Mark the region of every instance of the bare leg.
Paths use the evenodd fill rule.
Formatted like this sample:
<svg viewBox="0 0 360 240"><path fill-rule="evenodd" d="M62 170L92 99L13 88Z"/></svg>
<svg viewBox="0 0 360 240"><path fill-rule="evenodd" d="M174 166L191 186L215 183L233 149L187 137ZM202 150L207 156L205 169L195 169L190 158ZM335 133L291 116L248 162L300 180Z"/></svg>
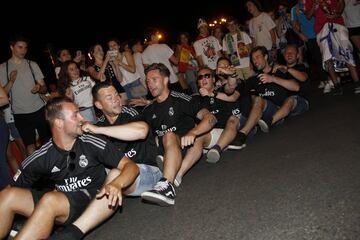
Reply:
<svg viewBox="0 0 360 240"><path fill-rule="evenodd" d="M4 188L0 193L0 239L3 239L7 235L10 230L15 214L20 214L27 217L30 216L34 209L34 205L32 195L30 191L26 189L19 188L13 187Z"/></svg>
<svg viewBox="0 0 360 240"><path fill-rule="evenodd" d="M293 108L295 102L293 98L294 97L288 97L284 102L282 106L277 110L273 116L272 124L273 124L284 118L289 115L289 114Z"/></svg>
<svg viewBox="0 0 360 240"><path fill-rule="evenodd" d="M117 208L109 208L108 201L107 197L104 197L100 199L94 199L89 205L79 218L72 224L76 226L85 234L97 226L108 218L114 213ZM109 183L119 175L120 171L116 169L112 169L108 175L105 184ZM132 186L126 190L130 193L134 190L130 190L134 186Z"/></svg>
<svg viewBox="0 0 360 240"><path fill-rule="evenodd" d="M32 154L36 149L36 145L34 144L29 144L31 145L27 145L26 148L27 154L28 156Z"/></svg>
<svg viewBox="0 0 360 240"><path fill-rule="evenodd" d="M13 155L11 145L11 143L10 140L7 148L6 157L7 155L7 160L10 166L13 173L16 173L17 169L18 171L19 166L17 162L17 160L15 156Z"/></svg>
<svg viewBox="0 0 360 240"><path fill-rule="evenodd" d="M261 118L265 103L265 102L261 97L257 96L256 95L253 99L252 98L253 102L251 110L243 128L239 130L242 132L246 135L248 135L250 131L251 131Z"/></svg>
<svg viewBox="0 0 360 240"><path fill-rule="evenodd" d="M237 134L238 129L240 124L240 119L234 116L230 116L230 117L227 122L225 128L221 134L217 142L217 144L221 149L222 150L230 143L234 140Z"/></svg>
<svg viewBox="0 0 360 240"><path fill-rule="evenodd" d="M180 168L182 162L182 158L180 146L180 140L178 136L174 133L170 132L164 135L162 141L163 139L164 153L164 166L163 175L169 182L173 183L176 174Z"/></svg>
<svg viewBox="0 0 360 240"><path fill-rule="evenodd" d="M347 64L347 66L351 75L352 78L354 82L358 83L359 81L359 77L356 67L349 64Z"/></svg>
<svg viewBox="0 0 360 240"><path fill-rule="evenodd" d="M326 63L326 64L329 74L330 77L332 82L333 82L334 86L338 86L340 83L338 81L338 77L335 71L334 67L333 62L332 60L328 60Z"/></svg>
<svg viewBox="0 0 360 240"><path fill-rule="evenodd" d="M208 145L210 143L211 137L210 133L208 133L196 139L193 146L187 150L187 152L182 162L181 167L177 174L181 179L189 169L198 161L199 161L202 155L202 151L204 146Z"/></svg>
<svg viewBox="0 0 360 240"><path fill-rule="evenodd" d="M70 210L70 205L65 193L55 192L49 192L44 195L36 206L34 211L31 216L23 227L20 231L16 236L15 239L44 239L48 238L52 230L55 221L62 223L66 221L69 216Z"/></svg>
<svg viewBox="0 0 360 240"><path fill-rule="evenodd" d="M24 158L27 157L26 148L24 143L22 139L21 138L18 138L14 139L14 140L18 148L22 154L22 155Z"/></svg>

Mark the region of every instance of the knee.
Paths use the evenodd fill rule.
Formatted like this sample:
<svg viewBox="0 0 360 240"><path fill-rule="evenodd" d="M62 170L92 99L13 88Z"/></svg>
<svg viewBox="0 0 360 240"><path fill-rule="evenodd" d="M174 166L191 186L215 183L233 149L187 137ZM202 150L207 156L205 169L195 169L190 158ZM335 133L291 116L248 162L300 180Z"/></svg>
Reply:
<svg viewBox="0 0 360 240"><path fill-rule="evenodd" d="M52 207L56 206L59 201L57 195L60 193L54 192L47 192L49 193L45 193L41 198L38 204L38 206L40 206L51 209Z"/></svg>
<svg viewBox="0 0 360 240"><path fill-rule="evenodd" d="M172 145L176 142L177 136L174 132L169 132L164 135L162 141L163 139L163 145L165 148L170 145Z"/></svg>
<svg viewBox="0 0 360 240"><path fill-rule="evenodd" d="M18 200L18 198L17 189L13 187L8 187L4 189L0 192L0 206L4 207L8 207L9 206L17 200Z"/></svg>
<svg viewBox="0 0 360 240"><path fill-rule="evenodd" d="M227 122L227 127L236 128L238 127L240 123L240 119L234 116L230 116Z"/></svg>

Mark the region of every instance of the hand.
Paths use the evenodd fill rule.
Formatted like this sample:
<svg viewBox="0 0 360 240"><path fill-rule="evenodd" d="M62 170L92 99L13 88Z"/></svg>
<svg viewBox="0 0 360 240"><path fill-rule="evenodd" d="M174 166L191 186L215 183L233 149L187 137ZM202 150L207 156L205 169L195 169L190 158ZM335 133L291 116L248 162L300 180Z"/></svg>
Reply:
<svg viewBox="0 0 360 240"><path fill-rule="evenodd" d="M148 105L148 100L147 100L144 98L137 98L135 99L131 99L129 102L130 106L135 107L141 106L145 106Z"/></svg>
<svg viewBox="0 0 360 240"><path fill-rule="evenodd" d="M31 89L31 93L35 94L38 93L41 87L39 84L35 84L35 86Z"/></svg>
<svg viewBox="0 0 360 240"><path fill-rule="evenodd" d="M111 208L115 208L122 205L122 196L121 189L118 188L110 183L106 185L105 185L96 196L97 199L99 199L105 196L107 197L108 201L108 206Z"/></svg>
<svg viewBox="0 0 360 240"><path fill-rule="evenodd" d="M194 142L196 138L196 135L190 132L188 133L184 136L181 139L181 148L184 149L185 147L193 145Z"/></svg>
<svg viewBox="0 0 360 240"><path fill-rule="evenodd" d="M208 90L204 88L200 88L199 91L199 92L202 97L207 96L211 95L210 94Z"/></svg>
<svg viewBox="0 0 360 240"><path fill-rule="evenodd" d="M274 76L267 74L260 74L258 77L262 83L269 83L274 82Z"/></svg>
<svg viewBox="0 0 360 240"><path fill-rule="evenodd" d="M10 81L15 82L17 75L17 70L14 70L10 72L10 78L9 76Z"/></svg>
<svg viewBox="0 0 360 240"><path fill-rule="evenodd" d="M301 28L299 22L294 22L293 24L293 28L294 32L299 33L301 32Z"/></svg>
<svg viewBox="0 0 360 240"><path fill-rule="evenodd" d="M93 133L97 134L97 130L99 127L88 122L84 122L82 125L82 131L86 132L87 133Z"/></svg>
<svg viewBox="0 0 360 240"><path fill-rule="evenodd" d="M217 74L221 74L232 75L235 73L236 73L236 69L233 67L231 66L229 66L225 68L221 67L218 67L217 70Z"/></svg>
<svg viewBox="0 0 360 240"><path fill-rule="evenodd" d="M277 70L284 71L284 70L287 71L287 66L278 64L275 64L273 68L272 73L275 73Z"/></svg>

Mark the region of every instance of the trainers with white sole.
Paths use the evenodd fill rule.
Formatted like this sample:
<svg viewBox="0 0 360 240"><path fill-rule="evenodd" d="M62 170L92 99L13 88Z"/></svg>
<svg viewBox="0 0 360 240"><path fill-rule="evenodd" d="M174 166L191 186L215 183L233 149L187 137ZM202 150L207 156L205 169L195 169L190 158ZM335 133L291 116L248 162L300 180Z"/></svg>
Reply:
<svg viewBox="0 0 360 240"><path fill-rule="evenodd" d="M217 145L216 145L213 147L207 152L206 157L207 157L206 161L209 163L216 163L220 160L221 150L219 146Z"/></svg>

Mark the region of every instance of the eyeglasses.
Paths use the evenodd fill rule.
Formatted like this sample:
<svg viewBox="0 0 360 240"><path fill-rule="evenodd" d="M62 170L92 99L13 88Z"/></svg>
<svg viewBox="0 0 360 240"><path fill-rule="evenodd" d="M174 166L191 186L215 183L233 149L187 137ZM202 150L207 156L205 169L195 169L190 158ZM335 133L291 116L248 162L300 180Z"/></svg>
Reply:
<svg viewBox="0 0 360 240"><path fill-rule="evenodd" d="M201 80L204 78L208 79L213 75L208 73L207 74L199 75L197 76L199 77L196 79Z"/></svg>
<svg viewBox="0 0 360 240"><path fill-rule="evenodd" d="M67 168L71 173L75 168L75 163L76 153L72 151L70 151L67 156Z"/></svg>

